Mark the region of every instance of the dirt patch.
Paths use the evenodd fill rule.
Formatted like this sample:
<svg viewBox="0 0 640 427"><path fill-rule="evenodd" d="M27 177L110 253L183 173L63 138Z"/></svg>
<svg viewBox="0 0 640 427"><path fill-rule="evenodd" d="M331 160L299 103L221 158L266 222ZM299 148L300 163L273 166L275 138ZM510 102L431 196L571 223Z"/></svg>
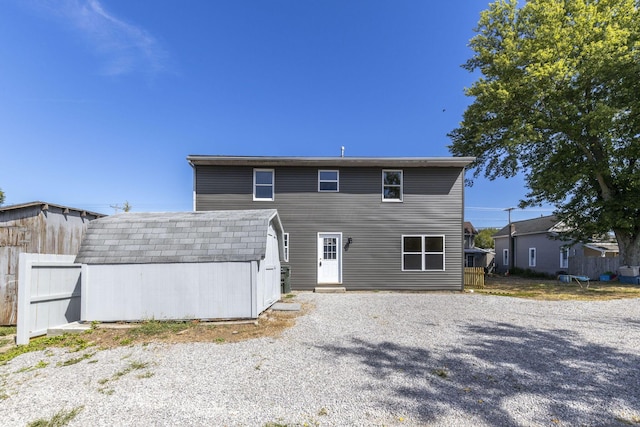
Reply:
<svg viewBox="0 0 640 427"><path fill-rule="evenodd" d="M297 317L307 312L311 308L309 304L302 304L302 310L297 312L268 310L260 315L259 319L243 322L202 322L198 321L180 322L171 322L151 321L139 323L125 324L121 327L114 327L114 325L96 325L94 329L87 332L85 338L93 344L103 348L108 348L125 345L158 342L166 343L199 342L231 343L261 337L279 337L283 331L293 326Z"/></svg>
<svg viewBox="0 0 640 427"><path fill-rule="evenodd" d="M516 276L490 276L485 278L485 287L481 289L472 289L478 293L500 295L543 300L606 300L628 298L640 298L640 285L630 285L617 282L610 282L590 281L588 288L586 282L581 285L575 282L571 283L564 283L557 280L541 279L535 279Z"/></svg>
<svg viewBox="0 0 640 427"><path fill-rule="evenodd" d="M261 314L257 320L223 322L177 321L149 321L138 323L93 324L91 329L75 334L65 334L60 336L32 338L28 345L16 346L12 337L2 337L11 340L0 349L0 364L26 352L37 351L52 347L65 347L73 351L79 351L88 348L104 349L128 345L154 343L210 342L219 344L230 343L261 337L278 337L287 329L295 325L296 318L309 312L313 307L312 303L301 303L301 311L278 311L270 309ZM290 293L285 301L290 302L295 295Z"/></svg>

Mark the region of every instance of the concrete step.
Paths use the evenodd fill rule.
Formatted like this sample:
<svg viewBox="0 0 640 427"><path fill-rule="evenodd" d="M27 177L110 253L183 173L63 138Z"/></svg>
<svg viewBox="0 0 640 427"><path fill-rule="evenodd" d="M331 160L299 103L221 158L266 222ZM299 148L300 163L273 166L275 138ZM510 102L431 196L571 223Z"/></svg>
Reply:
<svg viewBox="0 0 640 427"><path fill-rule="evenodd" d="M81 333L90 329L92 324L88 323L72 322L72 323L67 324L49 328L47 331L47 336L57 336L62 335L66 333Z"/></svg>
<svg viewBox="0 0 640 427"><path fill-rule="evenodd" d="M315 287L314 292L319 293L343 293L347 292L345 287L333 286L323 286L321 287Z"/></svg>
<svg viewBox="0 0 640 427"><path fill-rule="evenodd" d="M277 303L273 304L272 309L276 311L300 311L301 309L301 304L297 303Z"/></svg>

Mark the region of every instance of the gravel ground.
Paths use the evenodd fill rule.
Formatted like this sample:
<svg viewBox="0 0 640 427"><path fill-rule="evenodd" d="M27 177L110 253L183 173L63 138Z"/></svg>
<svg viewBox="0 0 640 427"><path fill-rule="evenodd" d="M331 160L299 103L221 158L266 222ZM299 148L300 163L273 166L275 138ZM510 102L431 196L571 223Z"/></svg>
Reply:
<svg viewBox="0 0 640 427"><path fill-rule="evenodd" d="M581 426L607 426L640 424L640 299L593 302L560 301L546 302L469 294L422 294L368 293L324 294L300 293L296 299L316 306L280 338L263 338L232 344L203 343L136 346L99 351L78 363L63 367L60 363L97 350L88 349L79 354L61 350L25 354L0 367L0 424L20 427L38 418L50 418L59 411L83 407L69 426L274 426L278 425L363 426Z"/></svg>

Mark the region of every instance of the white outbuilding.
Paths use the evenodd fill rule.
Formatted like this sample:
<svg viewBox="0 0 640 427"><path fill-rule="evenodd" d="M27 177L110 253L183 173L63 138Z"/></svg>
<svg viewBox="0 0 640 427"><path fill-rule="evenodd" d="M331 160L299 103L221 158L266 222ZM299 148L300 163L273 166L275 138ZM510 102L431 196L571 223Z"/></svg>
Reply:
<svg viewBox="0 0 640 427"><path fill-rule="evenodd" d="M283 228L276 209L166 213L124 213L92 221L87 230L75 262L82 264L81 287L81 321L134 321L154 319L230 319L255 318L280 298L280 262L284 257Z"/></svg>

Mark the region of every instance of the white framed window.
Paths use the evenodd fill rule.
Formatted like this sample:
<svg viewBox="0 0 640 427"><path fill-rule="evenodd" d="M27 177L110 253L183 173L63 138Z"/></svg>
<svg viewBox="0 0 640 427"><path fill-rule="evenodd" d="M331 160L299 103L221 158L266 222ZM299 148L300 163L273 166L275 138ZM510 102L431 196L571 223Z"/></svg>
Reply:
<svg viewBox="0 0 640 427"><path fill-rule="evenodd" d="M254 169L253 178L253 200L260 201L274 201L274 177L275 173L273 169Z"/></svg>
<svg viewBox="0 0 640 427"><path fill-rule="evenodd" d="M339 192L339 170L318 170L318 192Z"/></svg>
<svg viewBox="0 0 640 427"><path fill-rule="evenodd" d="M287 262L289 261L289 233L284 232L283 237L284 257L284 261Z"/></svg>
<svg viewBox="0 0 640 427"><path fill-rule="evenodd" d="M402 235L402 271L445 271L445 235Z"/></svg>
<svg viewBox="0 0 640 427"><path fill-rule="evenodd" d="M403 170L382 170L382 201L387 202L401 202L403 195Z"/></svg>
<svg viewBox="0 0 640 427"><path fill-rule="evenodd" d="M569 260L569 248L561 248L560 251L560 268L566 269L568 268Z"/></svg>
<svg viewBox="0 0 640 427"><path fill-rule="evenodd" d="M528 266L531 267L536 267L536 263L537 259L536 254L536 248L529 248L528 253Z"/></svg>
<svg viewBox="0 0 640 427"><path fill-rule="evenodd" d="M509 249L503 249L503 266L508 267L509 267Z"/></svg>

